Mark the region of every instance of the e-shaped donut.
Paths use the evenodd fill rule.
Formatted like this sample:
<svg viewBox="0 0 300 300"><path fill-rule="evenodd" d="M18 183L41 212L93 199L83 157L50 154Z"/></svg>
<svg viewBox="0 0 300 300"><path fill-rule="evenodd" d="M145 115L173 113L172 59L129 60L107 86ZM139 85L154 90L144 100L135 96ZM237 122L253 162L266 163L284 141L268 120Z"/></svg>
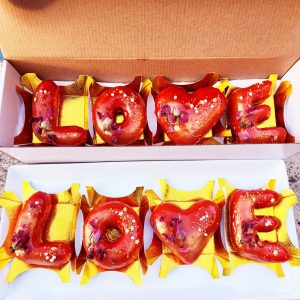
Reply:
<svg viewBox="0 0 300 300"><path fill-rule="evenodd" d="M272 190L265 189L249 190L241 190L237 189L230 194L227 203L227 220L231 246L236 253L245 258L262 262L284 262L290 259L290 254L287 247L279 241L269 241L261 240L258 234L260 232L270 232L277 229L281 226L281 221L277 218L273 216L256 216L253 210L276 206L282 199L278 193Z"/></svg>
<svg viewBox="0 0 300 300"><path fill-rule="evenodd" d="M228 102L227 116L229 125L232 131L233 136L236 143L284 143L286 138L286 130L281 127L258 128L257 125L268 119L270 116L271 111L269 106L262 104L265 99L270 96L272 89L272 85L271 81L267 80L261 83L257 83L245 88L237 88L229 95Z"/></svg>
<svg viewBox="0 0 300 300"><path fill-rule="evenodd" d="M146 109L145 102L141 96L131 88L125 87L114 87L103 92L96 100L92 110L94 127L96 131L105 142L111 145L128 145L133 143L139 139L145 129L146 123Z"/></svg>
<svg viewBox="0 0 300 300"><path fill-rule="evenodd" d="M57 241L50 242L43 240L47 229L46 225L52 209L54 202L53 196L42 192L37 192L28 199L18 217L11 240L11 244L9 250L15 257L30 265L45 267L61 268L65 264L70 261L73 252L71 247L67 242Z"/></svg>
<svg viewBox="0 0 300 300"><path fill-rule="evenodd" d="M138 215L131 207L118 201L110 201L96 206L87 216L84 223L84 228L83 245L87 254L87 259L92 261L100 268L107 270L117 270L128 266L137 259L143 243L143 227Z"/></svg>

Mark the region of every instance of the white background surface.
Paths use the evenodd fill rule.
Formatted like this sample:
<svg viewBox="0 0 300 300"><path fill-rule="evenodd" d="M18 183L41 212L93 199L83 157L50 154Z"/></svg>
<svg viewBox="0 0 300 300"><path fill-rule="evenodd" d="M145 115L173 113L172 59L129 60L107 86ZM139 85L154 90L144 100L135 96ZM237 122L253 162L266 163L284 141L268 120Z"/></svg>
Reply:
<svg viewBox="0 0 300 300"><path fill-rule="evenodd" d="M300 267L294 267L284 264L285 278L278 278L273 271L265 267L253 264L242 266L234 270L231 276L218 279L212 279L209 273L200 267L186 266L175 269L169 275L167 279L158 279L160 260L150 267L148 274L143 277L143 287L138 287L133 284L130 278L119 272L108 272L94 276L86 286L80 286L80 276L71 273L71 283L61 283L59 277L52 271L37 269L25 272L9 285L4 282L6 270L0 272L0 289L2 296L6 295L5 299L89 299L93 297L101 299L137 299L141 300L166 299L174 300L213 299L300 299ZM240 188L248 189L259 188L266 184L270 178L277 178L277 184L276 189L279 193L282 189L288 188L288 181L284 162L276 160L270 161L249 161L242 161L144 162L55 165L44 165L14 166L9 169L6 186L6 190L13 190L21 197L21 181L30 181L35 189L51 193L59 192L66 189L74 182L80 182L83 194L87 185L93 185L99 193L115 197L131 193L136 186L145 186L145 189L153 189L159 194L159 179L165 179L173 186L180 189L189 190L196 189L204 185L208 180L223 177L227 178L230 184ZM288 228L292 241L297 244L296 232L292 210L290 210L288 221ZM151 231L147 225L145 231L146 245L150 242ZM77 232L77 243L80 244L81 230L81 222L79 222ZM2 240L5 233L6 224L2 224L0 236ZM220 275L222 270L219 264ZM216 182L216 191L218 186Z"/></svg>

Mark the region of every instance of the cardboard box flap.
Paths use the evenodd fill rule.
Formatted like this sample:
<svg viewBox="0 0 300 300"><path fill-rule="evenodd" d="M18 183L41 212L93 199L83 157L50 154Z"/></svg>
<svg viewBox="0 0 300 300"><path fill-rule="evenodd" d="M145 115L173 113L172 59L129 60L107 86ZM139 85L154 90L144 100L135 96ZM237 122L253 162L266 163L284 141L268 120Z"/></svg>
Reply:
<svg viewBox="0 0 300 300"><path fill-rule="evenodd" d="M79 74L89 74L98 81L115 82L129 82L138 74L147 77L155 76L159 74L163 74L173 81L182 81L186 82L199 80L208 72L214 71L227 78L232 79L267 78L270 74L277 73L280 77L285 74L288 70L298 58L298 56L293 57L269 58L219 58L215 57L205 58L195 58L191 59L187 58L173 59L101 59L77 58L26 58L14 59L10 62L21 75L27 72L36 72L42 79L57 80L76 80Z"/></svg>
<svg viewBox="0 0 300 300"><path fill-rule="evenodd" d="M15 0L3 0L0 4L1 25L0 30L0 46L6 59L33 57L58 58L138 58L142 59L157 58L245 57L299 57L300 49L300 2L295 0L235 1L228 0L218 1L207 0L203 1L144 1L116 0L112 1L48 0L33 0L29 1Z"/></svg>

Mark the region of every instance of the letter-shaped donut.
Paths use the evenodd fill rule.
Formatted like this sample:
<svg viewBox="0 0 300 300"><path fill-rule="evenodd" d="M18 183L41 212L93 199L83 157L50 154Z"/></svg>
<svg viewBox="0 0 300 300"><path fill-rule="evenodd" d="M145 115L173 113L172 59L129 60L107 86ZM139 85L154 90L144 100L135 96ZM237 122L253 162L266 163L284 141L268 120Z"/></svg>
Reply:
<svg viewBox="0 0 300 300"><path fill-rule="evenodd" d="M106 90L99 96L93 106L92 115L93 113L93 121L96 132L98 133L105 142L111 145L128 145L133 143L139 139L145 129L146 123L146 107L143 98L136 92L132 89L127 87L117 87Z"/></svg>
<svg viewBox="0 0 300 300"><path fill-rule="evenodd" d="M60 89L54 82L46 80L41 82L34 92L32 106L32 125L33 131L37 137L42 143L63 146L77 146L85 144L87 137L87 132L82 128L78 126L58 126L61 103L61 98Z"/></svg>
<svg viewBox="0 0 300 300"><path fill-rule="evenodd" d="M52 210L54 201L53 196L42 192L37 192L30 197L26 202L19 216L15 226L11 241L10 252L19 259L30 265L45 267L59 268L66 264L71 258L73 252L71 247L67 242L57 241L49 242L44 240L47 222Z"/></svg>
<svg viewBox="0 0 300 300"><path fill-rule="evenodd" d="M284 143L286 136L286 130L280 127L258 128L256 126L266 120L270 117L270 106L260 104L270 95L272 87L272 82L268 80L261 83L255 84L246 88L238 88L231 93L228 99L228 105L227 116L229 125L236 143Z"/></svg>
<svg viewBox="0 0 300 300"><path fill-rule="evenodd" d="M138 258L143 242L143 227L137 213L129 206L117 201L110 201L96 206L88 215L85 220L84 227L83 245L87 254L87 259L91 260L99 267L105 270L117 270L128 266Z"/></svg>
<svg viewBox="0 0 300 300"><path fill-rule="evenodd" d="M241 256L252 260L264 262L282 262L287 261L291 256L284 245L278 242L263 241L259 239L257 232L269 232L280 227L281 223L280 220L275 217L269 216L254 216L254 209L269 207L274 206L280 202L280 197L276 191L259 189L257 190L236 190L231 193L228 199L227 209L228 215L228 226L232 248Z"/></svg>

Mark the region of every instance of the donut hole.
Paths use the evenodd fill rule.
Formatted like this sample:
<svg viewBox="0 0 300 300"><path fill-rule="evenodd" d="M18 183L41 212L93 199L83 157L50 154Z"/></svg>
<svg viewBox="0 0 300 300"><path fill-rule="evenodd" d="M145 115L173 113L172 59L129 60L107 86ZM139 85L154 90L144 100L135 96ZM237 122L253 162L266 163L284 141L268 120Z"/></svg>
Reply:
<svg viewBox="0 0 300 300"><path fill-rule="evenodd" d="M120 232L119 228L113 227L109 227L108 229L107 227L106 234L105 232L106 237L109 242L115 242L121 235L121 230Z"/></svg>
<svg viewBox="0 0 300 300"><path fill-rule="evenodd" d="M124 113L122 109L117 109L115 112L115 123L118 124L122 124L124 122L125 118Z"/></svg>

